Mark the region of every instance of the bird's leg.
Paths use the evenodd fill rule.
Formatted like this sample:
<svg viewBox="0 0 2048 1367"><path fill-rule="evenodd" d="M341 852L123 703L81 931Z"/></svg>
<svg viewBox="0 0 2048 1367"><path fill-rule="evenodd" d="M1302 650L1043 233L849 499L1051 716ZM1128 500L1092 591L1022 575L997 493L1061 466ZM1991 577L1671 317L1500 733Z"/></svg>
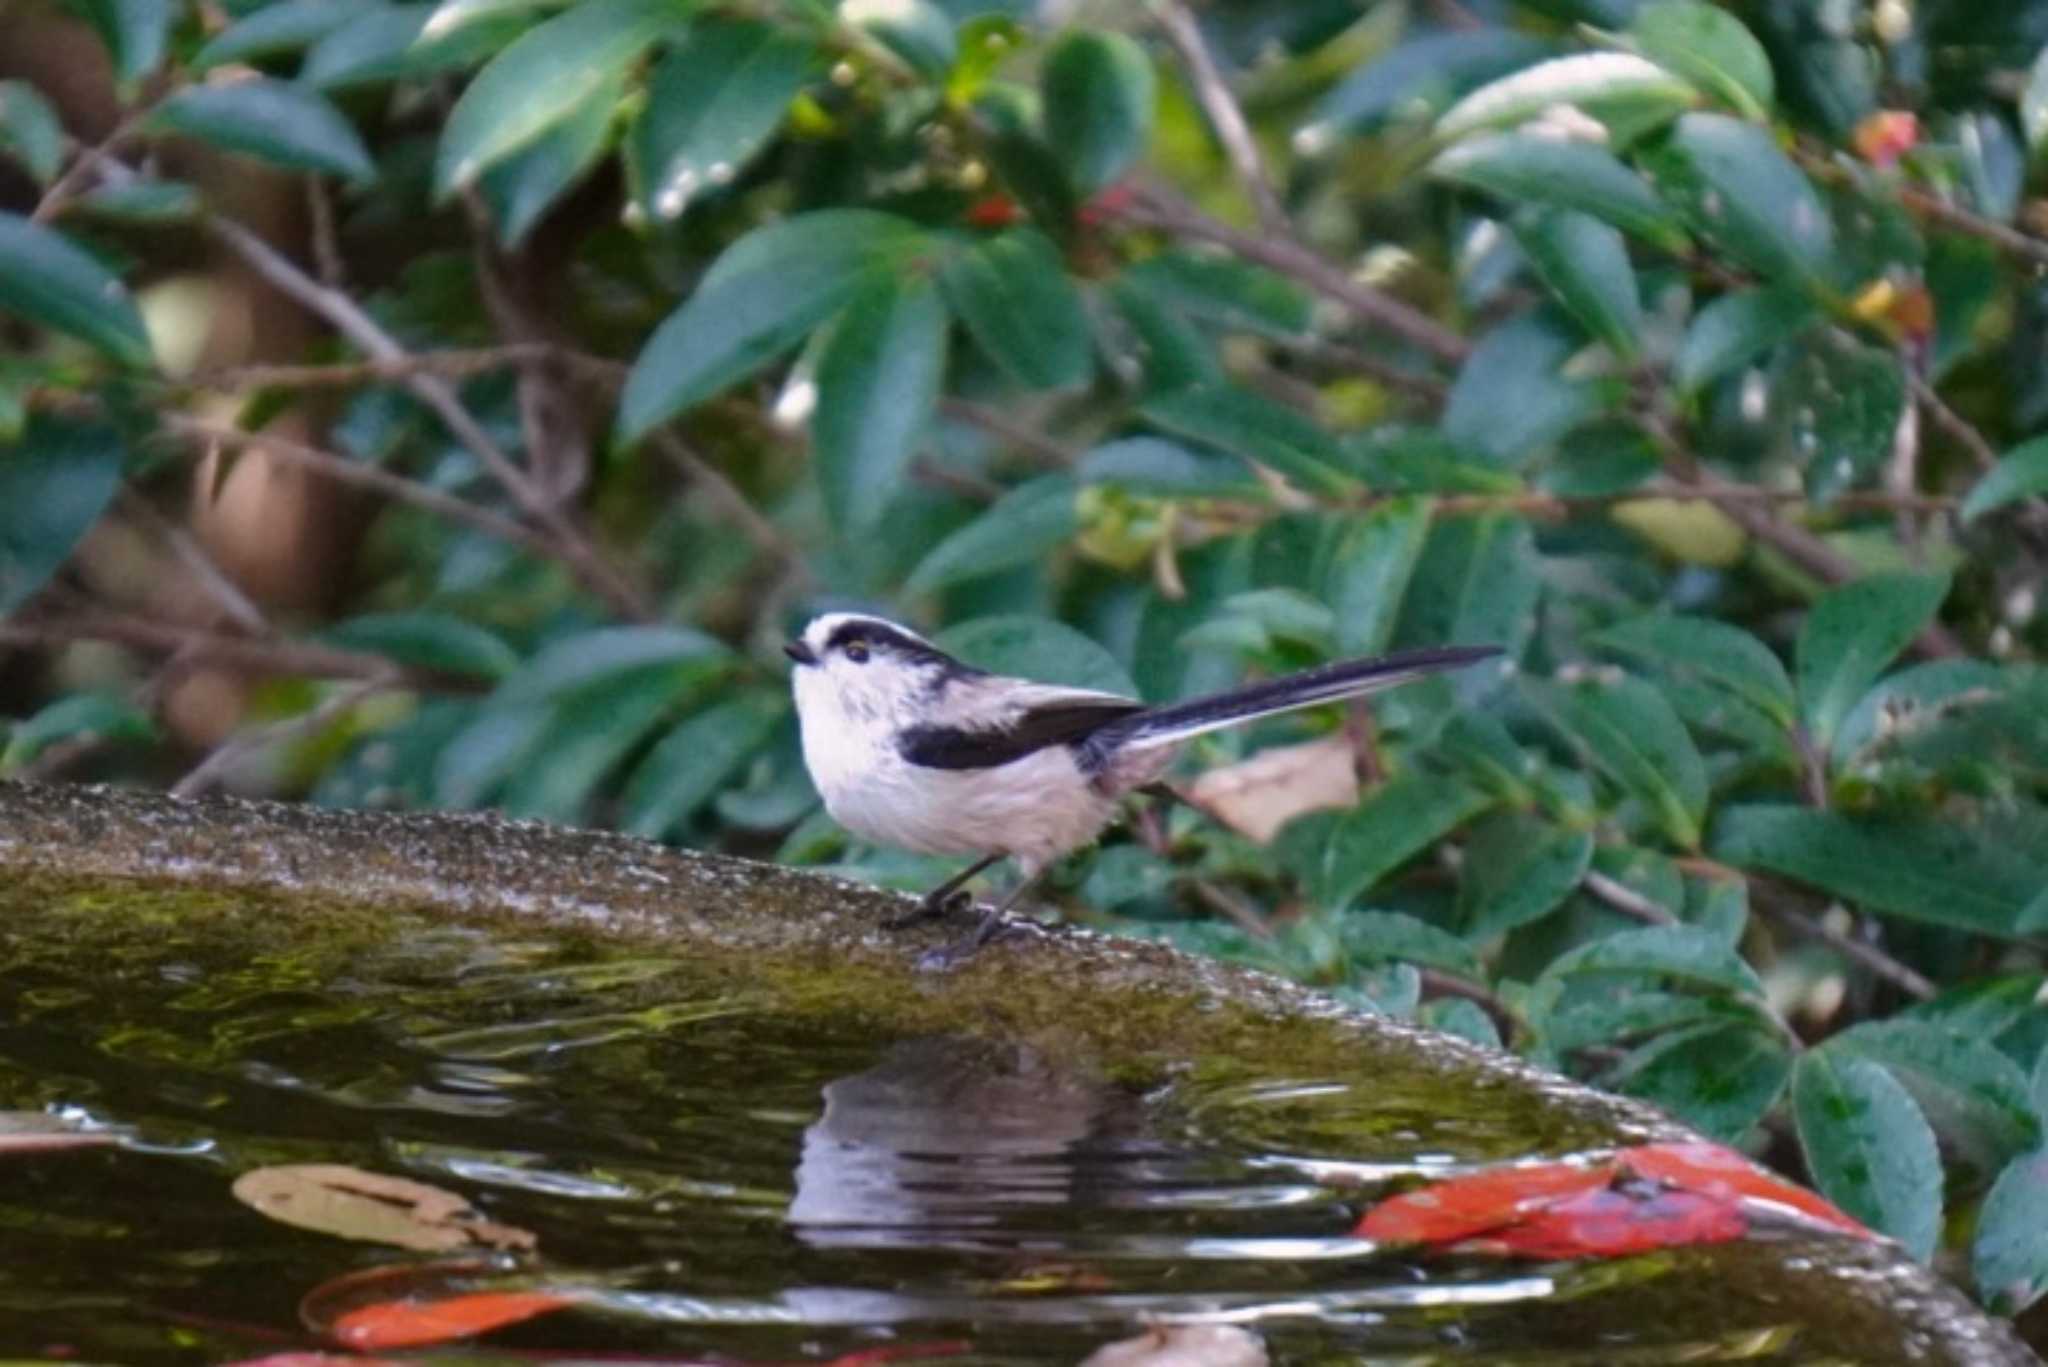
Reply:
<svg viewBox="0 0 2048 1367"><path fill-rule="evenodd" d="M960 965L1003 933L1005 916L1035 884L1041 870L1027 868L1018 883L1000 903L988 909L974 930L961 939L926 952L918 961L918 969L926 971L945 971Z"/></svg>
<svg viewBox="0 0 2048 1367"><path fill-rule="evenodd" d="M947 916L959 901L968 897L963 890L966 883L1001 858L1001 854L990 854L948 879L923 897L916 908L899 916L888 919L883 924L885 929L900 929Z"/></svg>

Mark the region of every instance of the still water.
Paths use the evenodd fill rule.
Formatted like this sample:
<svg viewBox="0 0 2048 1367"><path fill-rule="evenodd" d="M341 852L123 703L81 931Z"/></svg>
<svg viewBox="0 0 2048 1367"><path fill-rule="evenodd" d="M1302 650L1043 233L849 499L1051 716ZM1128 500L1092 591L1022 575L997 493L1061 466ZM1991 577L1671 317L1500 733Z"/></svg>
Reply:
<svg viewBox="0 0 2048 1367"><path fill-rule="evenodd" d="M558 939L511 937L399 918L318 944L276 914L194 914L192 897L75 897L21 916L0 900L0 1110L58 1112L118 1136L109 1147L0 1155L0 1357L126 1363L219 1363L321 1347L314 1323L361 1299L524 1287L563 1292L577 1304L473 1340L413 1353L412 1361L817 1362L867 1350L954 1343L952 1362L1071 1363L1152 1321L1222 1321L1255 1330L1278 1362L1459 1363L1872 1362L1798 1297L1781 1294L1782 1272L1826 1255L1820 1242L1722 1246L1583 1266L1408 1257L1347 1237L1363 1205L1402 1182L1525 1151L1504 1112L1434 1104L1381 1077L1347 1075L1338 1059L1313 1077L1256 1077L1227 1057L1090 1062L1041 1040L879 1036L855 1014L801 1010L677 955ZM534 1252L435 1256L279 1225L234 1200L230 1187L248 1169L294 1163L345 1164L454 1191L490 1219L535 1235Z"/></svg>

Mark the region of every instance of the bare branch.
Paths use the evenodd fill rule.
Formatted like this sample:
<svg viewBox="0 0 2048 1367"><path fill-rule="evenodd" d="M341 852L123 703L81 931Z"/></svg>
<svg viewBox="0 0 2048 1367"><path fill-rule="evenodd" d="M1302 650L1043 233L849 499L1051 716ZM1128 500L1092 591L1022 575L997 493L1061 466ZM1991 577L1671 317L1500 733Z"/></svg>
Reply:
<svg viewBox="0 0 2048 1367"><path fill-rule="evenodd" d="M1938 993L1934 984L1916 971L1873 945L1833 929L1820 920L1776 898L1757 898L1757 905L1764 914L1803 937L1824 944L1917 1000L1930 1000Z"/></svg>
<svg viewBox="0 0 2048 1367"><path fill-rule="evenodd" d="M1195 95L1214 129L1240 185L1253 207L1262 230L1271 235L1287 235L1292 229L1266 170L1261 154L1239 104L1222 75L1193 15L1177 0L1157 0L1153 7L1155 20L1187 70Z"/></svg>
<svg viewBox="0 0 2048 1367"><path fill-rule="evenodd" d="M189 531L165 518L143 497L124 487L119 500L125 513L143 525L166 546L229 620L246 631L264 635L270 634L272 629L264 614L216 563Z"/></svg>
<svg viewBox="0 0 2048 1367"><path fill-rule="evenodd" d="M756 509L743 492L722 472L708 462L670 428L662 428L649 439L653 447L719 508L759 550L793 569L800 569L804 562L802 551Z"/></svg>
<svg viewBox="0 0 2048 1367"><path fill-rule="evenodd" d="M210 791L233 765L256 750L315 733L372 696L396 686L396 680L388 669L385 676L360 680L341 687L309 711L271 724L236 733L218 746L168 790L172 797L193 798Z"/></svg>
<svg viewBox="0 0 2048 1367"><path fill-rule="evenodd" d="M1670 926L1679 924L1678 919L1664 907L1605 874L1589 870L1581 881L1585 891L1614 910L1651 925Z"/></svg>
<svg viewBox="0 0 2048 1367"><path fill-rule="evenodd" d="M429 671L400 668L380 656L307 642L255 639L197 630L166 621L108 613L67 611L59 618L20 620L0 624L0 646L50 648L82 641L101 641L155 654L174 655L186 663L214 664L262 675L385 681L389 684L445 692L475 688L482 683Z"/></svg>
<svg viewBox="0 0 2048 1367"><path fill-rule="evenodd" d="M939 411L943 416L967 423L984 431L1032 457L1047 468L1059 470L1070 469L1080 460L1080 453L1036 429L1014 421L996 410L969 401L943 395L939 402Z"/></svg>

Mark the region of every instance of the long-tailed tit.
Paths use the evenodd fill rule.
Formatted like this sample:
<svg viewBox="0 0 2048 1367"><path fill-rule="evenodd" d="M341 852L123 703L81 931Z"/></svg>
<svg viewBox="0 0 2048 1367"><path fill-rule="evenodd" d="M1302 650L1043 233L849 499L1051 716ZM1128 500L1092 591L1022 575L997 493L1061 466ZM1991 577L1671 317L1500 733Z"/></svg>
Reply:
<svg viewBox="0 0 2048 1367"><path fill-rule="evenodd" d="M815 618L784 651L794 661L793 684L806 765L834 820L864 838L927 855L979 855L978 861L928 894L910 920L942 913L969 878L1005 856L1016 862L1022 879L962 947L970 951L992 937L1005 913L1049 864L1094 840L1114 816L1119 798L1162 777L1182 744L1197 735L1282 712L1374 692L1432 673L1464 667L1500 653L1493 647L1447 647L1341 662L1191 700L1157 707L1114 694L995 675L963 664L904 627L873 617L837 612Z"/></svg>

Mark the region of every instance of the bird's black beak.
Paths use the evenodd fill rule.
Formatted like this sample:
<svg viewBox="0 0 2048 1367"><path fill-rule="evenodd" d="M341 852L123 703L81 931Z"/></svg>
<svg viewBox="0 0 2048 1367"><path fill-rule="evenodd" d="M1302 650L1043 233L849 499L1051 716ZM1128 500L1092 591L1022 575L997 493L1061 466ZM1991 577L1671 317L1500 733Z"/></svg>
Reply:
<svg viewBox="0 0 2048 1367"><path fill-rule="evenodd" d="M817 664L817 658L810 648L800 640L791 640L782 647L785 655L799 666Z"/></svg>

